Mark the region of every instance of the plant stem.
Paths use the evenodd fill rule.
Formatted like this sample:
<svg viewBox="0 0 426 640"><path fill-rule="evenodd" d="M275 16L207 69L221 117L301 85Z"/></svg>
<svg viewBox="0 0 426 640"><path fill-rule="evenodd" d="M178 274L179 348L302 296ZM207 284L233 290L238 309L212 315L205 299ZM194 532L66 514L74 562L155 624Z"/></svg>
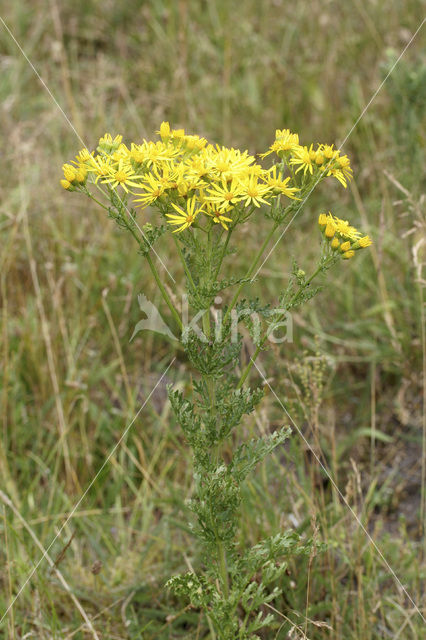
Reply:
<svg viewBox="0 0 426 640"><path fill-rule="evenodd" d="M158 286L161 292L164 299L177 323L181 330L183 326L181 319L168 294L161 280L158 272L149 254L146 254L146 259L149 265Z"/></svg>
<svg viewBox="0 0 426 640"><path fill-rule="evenodd" d="M211 640L216 640L216 633L215 633L213 625L209 616L207 615L206 615L210 633L211 635Z"/></svg>
<svg viewBox="0 0 426 640"><path fill-rule="evenodd" d="M278 227L278 223L274 223L273 227L267 235L259 250L251 264L244 278L249 278L254 271L264 251L272 236ZM223 319L224 327L228 318L237 301L242 289L244 285L243 281L239 286L227 310Z"/></svg>
<svg viewBox="0 0 426 640"><path fill-rule="evenodd" d="M226 558L226 550L224 544L216 535L216 543L220 577L221 577L222 585L225 597L229 597L229 579ZM216 383L214 377L206 377L206 382L209 394L210 404L210 413L215 419L216 415ZM203 330L207 339L210 339L211 334L210 311L211 310L207 309L202 319L203 325ZM220 458L220 443L218 443L215 450L214 455L216 466L219 462ZM209 260L211 256L211 251L210 234L209 237Z"/></svg>
<svg viewBox="0 0 426 640"><path fill-rule="evenodd" d="M232 233L232 229L228 229L227 235L225 240L220 258L216 269L214 274L213 281L216 281L218 275L224 258L229 241L230 237Z"/></svg>
<svg viewBox="0 0 426 640"><path fill-rule="evenodd" d="M227 567L226 556L226 551L224 545L222 541L218 541L217 544L219 563L220 572L222 580L224 592L225 597L228 598L229 594L229 579Z"/></svg>
<svg viewBox="0 0 426 640"><path fill-rule="evenodd" d="M163 297L172 314L180 329L182 330L183 324L179 315L179 314L165 288L162 282L159 274L149 254L150 253L145 253L145 246L144 248L140 239L139 239L132 226L128 221L126 217L120 216L122 221L125 223L126 227L130 232L136 241L140 248L143 248L145 257L150 267L151 271Z"/></svg>
<svg viewBox="0 0 426 640"><path fill-rule="evenodd" d="M243 372L237 385L237 389L241 388L248 376L261 350L274 327L274 325L270 325L262 338L258 344L254 353ZM287 307L291 308L301 294L310 284L317 275L326 268L327 268L331 261L328 261L323 264L320 264L314 272L300 287L290 300ZM284 319L286 312L280 315L275 323L276 324Z"/></svg>
<svg viewBox="0 0 426 640"><path fill-rule="evenodd" d="M192 275L189 269L184 256L181 248L177 239L175 235L173 237L178 253L188 280L193 290L194 296L196 293L196 286L192 277Z"/></svg>
<svg viewBox="0 0 426 640"><path fill-rule="evenodd" d="M93 196L89 190L86 190L85 192L88 196L90 198L107 211L108 211L108 207L106 206L99 200L95 197Z"/></svg>

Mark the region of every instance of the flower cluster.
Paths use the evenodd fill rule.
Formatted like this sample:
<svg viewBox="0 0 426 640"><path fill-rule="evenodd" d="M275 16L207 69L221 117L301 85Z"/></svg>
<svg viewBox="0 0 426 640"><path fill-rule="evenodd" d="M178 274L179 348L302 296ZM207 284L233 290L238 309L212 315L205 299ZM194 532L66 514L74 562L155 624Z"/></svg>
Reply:
<svg viewBox="0 0 426 640"><path fill-rule="evenodd" d="M169 123L163 121L158 132L160 139L156 141L143 140L141 144L131 143L130 147L123 143L122 136L105 135L100 140L96 151L82 150L72 163L63 165L64 179L60 181L64 188L71 191L79 189L88 192L87 183L93 183L108 197L111 191L121 188L124 199L131 196L135 205L143 208L155 206L177 233L194 226L208 229L215 223L226 229L244 221L262 206L278 206L282 198L299 199L310 182L333 175L345 186L351 174L348 158L329 145L319 144L316 150L299 145L299 136L286 129L276 131L276 140L262 157L275 153L280 161L267 169L262 167L249 152L208 143L206 139L195 135L187 135L183 129L171 129Z"/></svg>
<svg viewBox="0 0 426 640"><path fill-rule="evenodd" d="M366 248L372 244L372 240L368 235L364 235L354 227L349 225L349 222L332 215L331 213L325 214L319 214L318 223L325 238L334 252L340 252L344 259L348 259L352 258L357 250Z"/></svg>
<svg viewBox="0 0 426 640"><path fill-rule="evenodd" d="M312 143L309 147L299 145L299 135L291 133L287 128L283 130L276 130L276 139L267 152L261 155L265 157L272 153L274 153L293 167L297 167L295 173L303 172L303 176L304 180L310 176L314 176L319 180L323 175L327 176L334 176L346 189L347 183L352 177L352 172L349 159L346 155L341 155L339 150L333 148L333 145L318 143L315 150Z"/></svg>

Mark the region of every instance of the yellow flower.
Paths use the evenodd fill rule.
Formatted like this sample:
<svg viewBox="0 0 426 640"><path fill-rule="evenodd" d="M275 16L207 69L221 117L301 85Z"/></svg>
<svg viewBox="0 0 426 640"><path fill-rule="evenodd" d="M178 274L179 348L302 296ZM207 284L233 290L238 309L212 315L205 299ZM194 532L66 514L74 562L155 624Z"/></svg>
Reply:
<svg viewBox="0 0 426 640"><path fill-rule="evenodd" d="M228 181L232 180L235 176L249 169L256 159L249 155L247 151L242 152L232 148L218 147L214 148L210 144L205 151L206 156L210 163L213 172L221 177L225 177Z"/></svg>
<svg viewBox="0 0 426 640"><path fill-rule="evenodd" d="M194 197L187 200L186 205L186 212L180 207L173 203L171 203L173 208L179 213L175 214L166 214L166 217L169 218L168 222L172 225L181 225L176 229L172 232L175 233L179 232L189 227L193 224L197 216L203 207L195 208L196 202L196 198Z"/></svg>
<svg viewBox="0 0 426 640"><path fill-rule="evenodd" d="M183 140L187 150L190 151L199 151L204 148L208 141L204 138L201 138L197 135L186 135Z"/></svg>
<svg viewBox="0 0 426 640"><path fill-rule="evenodd" d="M160 130L155 133L159 134L164 143L166 141L169 139L171 130L169 122L165 121L163 121L160 126Z"/></svg>
<svg viewBox="0 0 426 640"><path fill-rule="evenodd" d="M294 156L290 160L290 165L299 165L296 170L296 174L297 173L302 170L305 177L308 171L312 176L313 172L313 162L316 156L316 153L313 149L312 143L309 148L305 146L300 146L293 149Z"/></svg>
<svg viewBox="0 0 426 640"><path fill-rule="evenodd" d="M336 227L334 223L329 221L326 226L325 231L325 236L329 239L333 238L335 234L336 230Z"/></svg>
<svg viewBox="0 0 426 640"><path fill-rule="evenodd" d="M294 199L300 199L294 194L300 190L295 187L291 187L287 186L290 180L290 176L284 179L281 173L277 173L277 167L276 165L269 170L269 175L265 179L266 183L273 189L275 193L279 193L289 198Z"/></svg>
<svg viewBox="0 0 426 640"><path fill-rule="evenodd" d="M275 142L271 145L266 153L261 154L260 153L261 157L265 157L275 152L277 155L282 156L286 151L290 151L295 149L299 147L299 138L298 134L291 133L289 129L285 129L281 130L277 129L275 136L276 137Z"/></svg>
<svg viewBox="0 0 426 640"><path fill-rule="evenodd" d="M205 158L197 155L197 156L191 158L185 166L186 174L188 178L192 178L199 179L204 178L209 179L211 176L211 167Z"/></svg>
<svg viewBox="0 0 426 640"><path fill-rule="evenodd" d="M182 127L182 129L177 129L171 130L170 135L171 140L176 141L174 142L180 143L182 142L185 136L185 131Z"/></svg>
<svg viewBox="0 0 426 640"><path fill-rule="evenodd" d="M156 176L149 172L143 179L142 184L137 185L143 188L144 192L139 198L135 198L134 202L140 202L141 204L137 205L144 208L152 204L159 198L164 194L165 190L164 184L161 184Z"/></svg>
<svg viewBox="0 0 426 640"><path fill-rule="evenodd" d="M362 234L354 227L349 225L349 222L338 218L334 216L334 220L338 234L345 240L357 240Z"/></svg>
<svg viewBox="0 0 426 640"><path fill-rule="evenodd" d="M75 178L78 183L82 184L86 181L87 175L87 169L83 166L85 165L81 165L76 172L76 176Z"/></svg>
<svg viewBox="0 0 426 640"><path fill-rule="evenodd" d="M64 175L65 180L66 180L71 183L72 182L76 179L76 175L77 171L72 165L66 164L65 163L62 167Z"/></svg>
<svg viewBox="0 0 426 640"><path fill-rule="evenodd" d="M90 151L86 148L82 148L76 157L77 163L78 164L87 163L91 163L93 160L93 153L89 152Z"/></svg>
<svg viewBox="0 0 426 640"><path fill-rule="evenodd" d="M320 144L319 147L318 151L321 151L325 159L330 160L338 155L339 153L338 151L333 149L334 145Z"/></svg>
<svg viewBox="0 0 426 640"><path fill-rule="evenodd" d="M351 243L348 241L346 241L341 244L340 249L342 252L346 252L350 250L351 246Z"/></svg>
<svg viewBox="0 0 426 640"><path fill-rule="evenodd" d="M206 200L217 205L219 209L226 209L231 205L235 206L241 199L242 192L241 187L236 178L233 178L229 184L224 176L222 176L220 184L216 183L208 190L208 194Z"/></svg>
<svg viewBox="0 0 426 640"><path fill-rule="evenodd" d="M154 167L161 166L163 162L170 161L179 154L179 150L175 148L170 144L166 144L161 141L156 142L148 141L150 142L144 141L139 145L133 145L130 154L133 159L138 163L142 164L143 162L148 167Z"/></svg>
<svg viewBox="0 0 426 640"><path fill-rule="evenodd" d="M328 218L327 214L320 214L318 219L318 223L320 226L325 228Z"/></svg>
<svg viewBox="0 0 426 640"><path fill-rule="evenodd" d="M109 167L107 176L102 179L102 183L109 184L112 188L116 188L118 186L122 186L125 191L128 192L127 186L131 186L136 187L140 186L140 182L136 182L136 180L144 176L136 175L133 169L129 164L125 164L125 161L121 158L115 167Z"/></svg>
<svg viewBox="0 0 426 640"><path fill-rule="evenodd" d="M253 205L260 208L261 203L271 205L264 197L268 195L272 195L271 187L267 184L258 184L258 176L249 174L240 180L241 194L241 200L246 206Z"/></svg>
<svg viewBox="0 0 426 640"><path fill-rule="evenodd" d="M116 135L113 139L111 134L107 133L102 137L100 138L98 148L98 152L103 152L107 154L110 154L116 151L119 147L122 141L122 135Z"/></svg>
<svg viewBox="0 0 426 640"><path fill-rule="evenodd" d="M225 215L226 211L221 211L212 205L210 204L206 204L206 208L205 212L208 216L212 217L214 223L219 223L226 230L228 230L227 222L232 222L232 219L226 216Z"/></svg>
<svg viewBox="0 0 426 640"><path fill-rule="evenodd" d="M326 175L335 177L346 189L348 179L349 181L352 177L352 170L350 166L350 161L347 155L340 156L340 150L333 149L333 145L319 144L316 153L317 156L323 158L323 161L316 161L318 165L321 165L321 170L326 171Z"/></svg>
<svg viewBox="0 0 426 640"><path fill-rule="evenodd" d="M71 186L72 188L71 182L65 179L61 179L60 182L61 186L66 190L70 190Z"/></svg>
<svg viewBox="0 0 426 640"><path fill-rule="evenodd" d="M319 215L318 222L321 230L327 239L332 241L330 244L332 249L340 249L342 256L346 259L351 258L354 254L355 250L361 249L370 246L372 242L369 236L364 236L354 227L347 222L329 213ZM341 239L343 242L339 243Z"/></svg>
<svg viewBox="0 0 426 640"><path fill-rule="evenodd" d="M371 245L372 243L372 242L371 238L367 235L368 236L361 237L358 241L358 243L361 248L365 248Z"/></svg>

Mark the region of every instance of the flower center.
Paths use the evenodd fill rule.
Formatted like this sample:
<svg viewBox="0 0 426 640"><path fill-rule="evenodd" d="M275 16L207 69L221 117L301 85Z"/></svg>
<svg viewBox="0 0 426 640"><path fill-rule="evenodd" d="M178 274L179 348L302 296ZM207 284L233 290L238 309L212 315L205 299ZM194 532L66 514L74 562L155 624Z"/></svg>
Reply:
<svg viewBox="0 0 426 640"><path fill-rule="evenodd" d="M127 180L127 176L124 171L117 171L115 175L115 180L121 183L125 182Z"/></svg>

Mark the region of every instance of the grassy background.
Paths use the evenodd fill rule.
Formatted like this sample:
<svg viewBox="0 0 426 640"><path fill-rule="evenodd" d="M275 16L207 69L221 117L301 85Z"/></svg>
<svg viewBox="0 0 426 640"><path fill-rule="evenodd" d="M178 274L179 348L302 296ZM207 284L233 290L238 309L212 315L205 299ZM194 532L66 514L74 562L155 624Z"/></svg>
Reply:
<svg viewBox="0 0 426 640"><path fill-rule="evenodd" d="M2 5L2 17L75 127L74 132L4 27L0 24L1 172L0 190L1 402L0 469L0 616L19 590L71 510L174 355L169 344L151 333L128 342L140 314L136 296L143 291L155 302L156 290L130 243L95 206L60 189L61 165L85 145L92 147L104 132L123 133L127 141L150 137L164 118L219 143L261 152L271 143L276 127L300 131L302 141L342 142L424 17L421 1L362 1L243 2L170 0L146 2L20 0ZM344 145L356 175L347 191L329 182L317 189L261 271L256 285L263 297L273 299L283 287L294 256L308 272L318 250L315 222L318 211L327 209L362 226L375 240L373 248L330 276L328 289L295 317L294 342L261 359L267 377L409 594L425 616L423 539L425 446L422 389L425 353L423 273L425 220L422 175L426 88L425 33L424 26ZM190 381L186 365L180 355L49 551L70 591L44 559L0 626L0 638L90 638L80 610L85 610L101 638L210 638L205 621L162 589L168 575L198 562L188 529L185 499L191 491L190 459L166 401L165 383ZM262 465L246 488L240 543L248 544L279 529L295 527L328 542L328 552L293 564L285 581L285 596L274 601L277 625L265 638L356 639L423 638L422 619L296 432L289 446ZM244 436L266 431L288 420L271 393L244 427ZM266 229L247 227L240 251L228 268L240 274ZM183 280L172 247L164 240L158 250L179 284ZM165 284L178 296L180 291L164 273Z"/></svg>

